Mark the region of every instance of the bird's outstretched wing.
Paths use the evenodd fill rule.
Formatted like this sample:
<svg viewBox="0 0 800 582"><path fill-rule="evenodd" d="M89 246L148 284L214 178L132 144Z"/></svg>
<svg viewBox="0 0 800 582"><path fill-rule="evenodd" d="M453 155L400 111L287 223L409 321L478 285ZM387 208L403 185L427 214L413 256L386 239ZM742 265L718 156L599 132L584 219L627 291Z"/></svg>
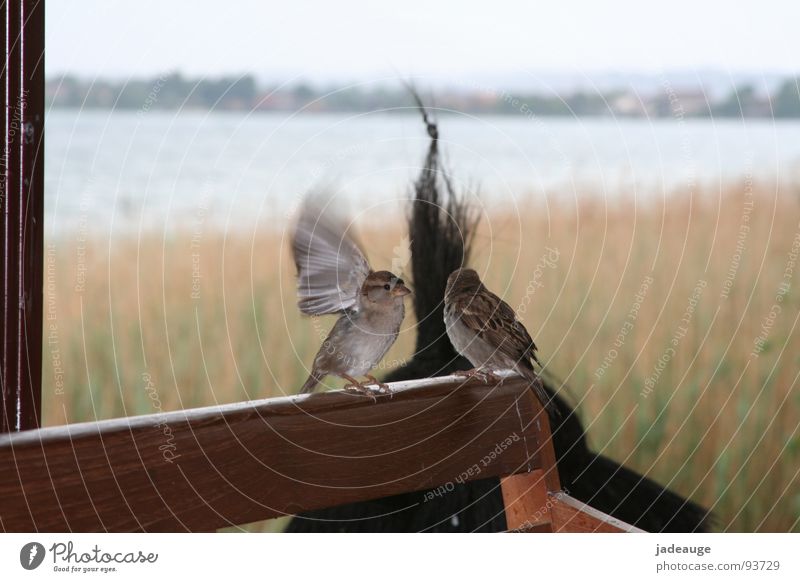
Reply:
<svg viewBox="0 0 800 582"><path fill-rule="evenodd" d="M530 359L538 363L536 355L537 347L523 324L518 320L514 311L507 303L486 288L482 286L480 291L460 300L461 305L457 306L462 323L490 345L509 358L522 364L530 364Z"/></svg>
<svg viewBox="0 0 800 582"><path fill-rule="evenodd" d="M360 290L371 269L360 246L348 231L349 222L336 213L332 203L325 204L320 197L309 197L303 204L293 233L292 248L297 271L298 303L300 310L307 315L318 315L357 310Z"/></svg>

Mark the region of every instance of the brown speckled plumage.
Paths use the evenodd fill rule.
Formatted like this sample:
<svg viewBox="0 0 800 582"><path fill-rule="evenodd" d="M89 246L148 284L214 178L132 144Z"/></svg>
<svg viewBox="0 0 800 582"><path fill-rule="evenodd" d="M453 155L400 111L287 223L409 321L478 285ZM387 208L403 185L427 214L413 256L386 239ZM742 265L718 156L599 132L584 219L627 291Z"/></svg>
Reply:
<svg viewBox="0 0 800 582"><path fill-rule="evenodd" d="M384 356L396 339L405 314L404 297L410 292L402 280L389 271L372 271L361 248L348 232L347 223L333 213L331 205L324 206L312 198L303 205L294 233L292 249L298 273L298 304L303 313L313 315L337 313L341 315L315 356L310 374L300 393L311 392L326 375L337 375L361 387L356 378L368 374Z"/></svg>
<svg viewBox="0 0 800 582"><path fill-rule="evenodd" d="M534 362L540 364L536 355L536 345L527 330L507 303L484 286L475 270L469 269L458 269L449 276L445 294L444 320L448 335L455 349L464 356L476 367L485 371L504 370L513 370L528 380L542 403L552 413L556 412L549 396L543 388L541 380L533 367Z"/></svg>

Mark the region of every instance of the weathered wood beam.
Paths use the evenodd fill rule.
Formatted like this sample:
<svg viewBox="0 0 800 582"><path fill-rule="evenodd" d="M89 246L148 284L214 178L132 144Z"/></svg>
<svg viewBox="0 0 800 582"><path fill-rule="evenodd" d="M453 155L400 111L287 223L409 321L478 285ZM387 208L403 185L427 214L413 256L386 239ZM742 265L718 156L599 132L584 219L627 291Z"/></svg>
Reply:
<svg viewBox="0 0 800 582"><path fill-rule="evenodd" d="M550 437L539 421L545 413L522 381L509 378L497 387L451 377L392 384L395 394L375 399L341 392L281 398L35 430L0 437L0 530L12 531L205 531L294 513L469 480L509 475L539 469Z"/></svg>
<svg viewBox="0 0 800 582"><path fill-rule="evenodd" d="M553 528L555 532L595 533L644 533L644 531L604 513L562 492L551 495L551 509Z"/></svg>

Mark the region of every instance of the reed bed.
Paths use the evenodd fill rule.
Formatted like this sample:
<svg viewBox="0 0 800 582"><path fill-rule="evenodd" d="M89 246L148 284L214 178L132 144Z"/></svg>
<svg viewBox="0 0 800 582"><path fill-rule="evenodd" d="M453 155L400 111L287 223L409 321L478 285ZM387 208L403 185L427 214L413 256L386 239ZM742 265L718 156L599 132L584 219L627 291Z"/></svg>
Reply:
<svg viewBox="0 0 800 582"><path fill-rule="evenodd" d="M516 211L500 207L483 217L473 260L489 286L516 308L537 342L545 366L563 381L565 394L576 405L587 428L592 447L715 510L720 531L800 531L800 391L796 380L800 366L800 263L796 255L800 244L800 189L792 185L744 181L684 194L621 193L613 196L534 195ZM53 425L296 393L332 318L303 319L295 308L292 267L281 228L225 233L187 228L174 232L82 240L67 235L46 243L44 384L45 424ZM389 266L402 255L402 230L360 226L373 264ZM408 317L398 341L385 360L388 368L412 355L414 319Z"/></svg>

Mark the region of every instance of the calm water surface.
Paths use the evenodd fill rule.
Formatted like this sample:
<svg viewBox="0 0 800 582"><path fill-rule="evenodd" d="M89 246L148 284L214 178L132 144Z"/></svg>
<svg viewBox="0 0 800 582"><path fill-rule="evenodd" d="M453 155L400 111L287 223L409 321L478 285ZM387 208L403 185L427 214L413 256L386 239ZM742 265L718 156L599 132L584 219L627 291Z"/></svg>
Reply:
<svg viewBox="0 0 800 582"><path fill-rule="evenodd" d="M302 193L320 185L334 190L355 210L371 204L386 204L394 211L408 195L409 183L417 173L428 142L420 120L414 115L362 114L267 114L81 111L59 110L48 114L46 146L46 231L50 236L84 227L91 233L145 229L161 230L189 224L199 215L220 228L243 230L258 224L281 225ZM675 189L691 189L693 184L739 179L747 174L796 180L800 175L800 123L757 120L636 120L450 116L439 118L443 152L455 180L486 204L511 204L546 194L618 196L622 190L651 198Z"/></svg>

